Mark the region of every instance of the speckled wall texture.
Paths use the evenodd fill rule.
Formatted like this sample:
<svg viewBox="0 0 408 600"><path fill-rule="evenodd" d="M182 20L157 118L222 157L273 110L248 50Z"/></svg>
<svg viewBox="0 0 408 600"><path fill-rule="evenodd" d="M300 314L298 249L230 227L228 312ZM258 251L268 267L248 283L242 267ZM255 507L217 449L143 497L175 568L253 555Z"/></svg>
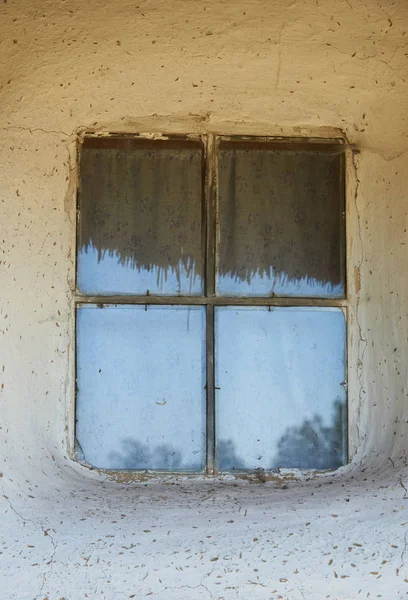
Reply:
<svg viewBox="0 0 408 600"><path fill-rule="evenodd" d="M408 110L408 3L404 0L310 0L162 1L0 0L0 468L4 517L0 598L32 599L127 598L279 598L357 598L367 594L392 600L406 593L405 535L408 404L407 356L408 352L407 120ZM148 483L118 484L73 462L74 330L73 310L75 227L76 139L83 131L226 133L309 136L345 136L347 140L347 199L349 418L351 464L329 479L257 485L243 481ZM185 519L177 510L182 497Z"/></svg>

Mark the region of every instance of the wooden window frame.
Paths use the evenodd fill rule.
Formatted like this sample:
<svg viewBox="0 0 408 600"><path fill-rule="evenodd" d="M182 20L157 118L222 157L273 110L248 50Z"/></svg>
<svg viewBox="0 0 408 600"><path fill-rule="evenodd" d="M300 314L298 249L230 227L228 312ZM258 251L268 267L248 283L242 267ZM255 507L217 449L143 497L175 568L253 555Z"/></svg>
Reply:
<svg viewBox="0 0 408 600"><path fill-rule="evenodd" d="M347 294L346 209L345 162L346 144L343 138L255 136L243 135L220 135L212 133L184 135L166 134L105 134L85 133L77 146L78 184L77 192L76 251L78 250L80 215L80 161L82 147L105 148L147 147L158 148L161 140L165 148L196 147L198 142L202 144L202 210L205 245L204 292L202 296L135 295L97 295L81 294L76 285L74 298L75 312L80 305L95 304L102 309L106 305L165 305L170 306L187 305L206 306L206 475L218 475L215 460L215 366L214 309L218 306L291 307L329 307L340 308L346 316L346 341L347 339ZM220 148L236 147L239 145L256 149L266 149L296 151L337 151L342 157L340 162L342 207L344 225L341 234L341 268L344 278L344 298L334 298L263 296L216 296L216 273L218 237L217 178L217 157ZM347 387L347 350L344 385ZM165 474L159 471L151 471L155 473ZM77 370L75 362L75 381ZM349 458L347 451L347 463Z"/></svg>

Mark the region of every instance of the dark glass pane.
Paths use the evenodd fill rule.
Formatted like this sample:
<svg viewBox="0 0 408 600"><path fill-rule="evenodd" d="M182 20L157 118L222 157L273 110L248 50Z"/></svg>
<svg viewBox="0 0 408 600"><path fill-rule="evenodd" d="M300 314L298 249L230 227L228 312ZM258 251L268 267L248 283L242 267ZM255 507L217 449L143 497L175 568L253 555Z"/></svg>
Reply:
<svg viewBox="0 0 408 600"><path fill-rule="evenodd" d="M216 432L216 455L218 468L222 470L271 468L333 469L345 464L347 457L347 419L345 381L346 324L341 308L275 308L270 310L266 307L215 307Z"/></svg>
<svg viewBox="0 0 408 600"><path fill-rule="evenodd" d="M224 143L220 148L218 164L219 196L219 266L217 276L217 292L221 295L261 296L268 295L326 297L340 297L344 295L344 236L342 168L343 163L342 148L323 151L283 150L267 144Z"/></svg>
<svg viewBox="0 0 408 600"><path fill-rule="evenodd" d="M77 311L77 369L76 434L82 456L89 464L105 469L142 469L170 471L201 471L205 464L205 307L165 306L123 306L112 305L102 309L92 305L81 305Z"/></svg>
<svg viewBox="0 0 408 600"><path fill-rule="evenodd" d="M202 148L199 143L184 141L142 141L137 139L105 138L100 139L86 138L82 151L80 169L80 220L79 231L77 285L81 292L89 294L140 294L186 295L203 294L202 188Z"/></svg>

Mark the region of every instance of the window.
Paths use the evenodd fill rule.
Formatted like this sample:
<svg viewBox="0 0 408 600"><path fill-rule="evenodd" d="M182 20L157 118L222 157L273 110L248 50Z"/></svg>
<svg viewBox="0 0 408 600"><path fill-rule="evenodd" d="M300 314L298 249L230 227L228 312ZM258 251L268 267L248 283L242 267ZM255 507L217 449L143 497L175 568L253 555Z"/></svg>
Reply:
<svg viewBox="0 0 408 600"><path fill-rule="evenodd" d="M342 140L241 138L212 136L160 137L88 135L80 147L78 203L76 323L77 370L76 421L77 454L81 459L98 468L186 472L251 470L287 467L322 469L339 467L347 461L344 145Z"/></svg>

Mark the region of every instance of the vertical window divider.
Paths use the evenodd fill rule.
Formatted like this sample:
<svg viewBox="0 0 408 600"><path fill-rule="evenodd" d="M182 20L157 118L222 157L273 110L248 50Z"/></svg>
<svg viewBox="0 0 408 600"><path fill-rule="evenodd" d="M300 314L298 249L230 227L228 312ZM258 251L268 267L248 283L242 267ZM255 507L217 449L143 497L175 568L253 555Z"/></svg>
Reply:
<svg viewBox="0 0 408 600"><path fill-rule="evenodd" d="M205 164L204 195L206 207L206 226L205 287L205 295L207 299L215 296L215 240L216 208L215 185L215 164L214 137L211 133L206 137L205 158ZM206 445L206 474L213 474L215 470L215 373L214 350L214 305L207 301L206 310L206 429L207 436Z"/></svg>

